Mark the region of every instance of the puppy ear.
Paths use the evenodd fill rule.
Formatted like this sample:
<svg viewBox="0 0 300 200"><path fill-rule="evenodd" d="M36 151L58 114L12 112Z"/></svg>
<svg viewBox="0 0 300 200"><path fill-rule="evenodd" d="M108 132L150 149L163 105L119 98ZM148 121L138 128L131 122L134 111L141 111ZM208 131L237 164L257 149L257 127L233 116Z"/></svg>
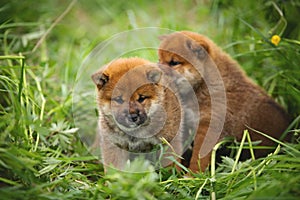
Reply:
<svg viewBox="0 0 300 200"><path fill-rule="evenodd" d="M158 36L158 39L161 41L167 38L168 36L169 35L166 34Z"/></svg>
<svg viewBox="0 0 300 200"><path fill-rule="evenodd" d="M108 82L109 78L109 76L108 76L101 71L94 73L91 77L93 81L99 90Z"/></svg>
<svg viewBox="0 0 300 200"><path fill-rule="evenodd" d="M192 51L199 60L201 60L205 59L208 53L209 53L208 44L207 44L204 42L200 43L192 40L187 40L186 42L186 46L188 50Z"/></svg>
<svg viewBox="0 0 300 200"><path fill-rule="evenodd" d="M146 73L147 78L150 82L154 83L158 83L160 80L162 75L162 71L161 71L157 68L158 69L153 68L151 69L149 69Z"/></svg>

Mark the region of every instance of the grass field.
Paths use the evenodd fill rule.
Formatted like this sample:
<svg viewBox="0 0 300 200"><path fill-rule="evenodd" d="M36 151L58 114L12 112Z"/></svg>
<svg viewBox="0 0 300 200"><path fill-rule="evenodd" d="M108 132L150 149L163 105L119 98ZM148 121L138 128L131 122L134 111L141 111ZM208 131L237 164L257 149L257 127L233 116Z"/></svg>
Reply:
<svg viewBox="0 0 300 200"><path fill-rule="evenodd" d="M106 1L102 0L86 1L61 1L57 0L33 1L4 0L0 2L0 164L0 199L169 199L300 199L300 146L299 141L300 121L300 25L298 21L300 17L300 2L295 0L253 1L226 0L162 1ZM294 135L293 143L279 143L278 147L266 158L237 162L235 155L224 157L218 168L186 177L172 168L153 171L153 167L146 162L136 161L127 173L112 171L104 175L102 166L95 155L91 154L87 147L91 141L89 133L95 133L97 127L92 127L97 114L87 112L86 107L95 108L94 100L89 98L94 91L94 86L90 91L80 85L93 85L90 79L79 79L109 60L114 56L123 52L125 56L136 55L157 62L157 57L155 49L118 52L128 44L148 45L158 46L159 40L149 34L140 32L144 27L153 27L153 30L166 31L188 30L205 34L211 38L242 65L247 74L285 108L294 119L287 133ZM124 34L124 31L138 32L139 40L133 38L116 43L101 54L101 44L105 41L109 43L116 34ZM100 50L99 63L92 62L89 55L95 48ZM272 41L273 35L278 35L281 39L279 43ZM129 173L144 169L150 172L140 173ZM94 66L88 70L84 66Z"/></svg>

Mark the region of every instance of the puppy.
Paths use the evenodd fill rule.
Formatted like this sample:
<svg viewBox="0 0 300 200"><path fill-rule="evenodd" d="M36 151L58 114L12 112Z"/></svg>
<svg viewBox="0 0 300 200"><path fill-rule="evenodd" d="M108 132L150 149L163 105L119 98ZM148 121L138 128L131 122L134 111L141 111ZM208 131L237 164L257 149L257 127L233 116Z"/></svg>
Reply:
<svg viewBox="0 0 300 200"><path fill-rule="evenodd" d="M271 136L278 139L288 126L290 121L289 117L283 108L280 106L259 87L250 80L242 70L237 62L224 52L214 43L208 38L202 35L187 31L182 31L162 36L158 52L159 59L159 63L167 65L183 75L192 86L198 99L200 117L200 121L194 141L189 167L193 171L204 171L208 166L212 149L215 144L226 136L232 136L239 140L241 139L244 130L250 128L266 133ZM260 145L265 146L275 145L272 141L250 130L251 141L261 141ZM265 150L255 150L255 156L263 156L269 152ZM184 86L180 91L181 95L186 95L191 92L185 92ZM244 150L243 157L249 157L249 153ZM177 84L180 86L182 81L180 79Z"/></svg>
<svg viewBox="0 0 300 200"><path fill-rule="evenodd" d="M158 161L159 156L155 150L160 143L163 137L171 146L167 151L164 158L161 162L164 167L170 163L166 157L170 156L173 152L179 155L182 155L182 138L181 140L182 118L183 112L180 106L180 100L175 88L172 85L174 75L167 75L172 72L168 66L162 67L140 58L123 58L111 62L92 75L92 79L96 86L97 92L97 102L99 110L99 136L96 142L96 146L100 147L104 166L106 170L110 166L122 170L130 160L132 160L139 155L144 155L145 158L155 157L154 161Z"/></svg>

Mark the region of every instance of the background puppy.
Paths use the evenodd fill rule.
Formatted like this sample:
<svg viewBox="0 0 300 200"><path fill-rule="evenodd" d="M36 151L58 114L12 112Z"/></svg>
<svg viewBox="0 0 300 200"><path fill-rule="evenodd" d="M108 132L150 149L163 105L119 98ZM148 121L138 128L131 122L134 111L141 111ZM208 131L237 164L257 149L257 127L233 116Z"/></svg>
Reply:
<svg viewBox="0 0 300 200"><path fill-rule="evenodd" d="M161 36L161 42L158 53L160 63L168 65L186 77L186 78L193 87L198 99L200 114L200 123L194 141L194 145L192 155L189 166L192 171L199 171L198 162L200 157L201 170L204 171L209 164L210 156L210 152L216 142L222 139L226 136L233 136L239 140L247 126L259 131L266 133L273 137L278 139L289 124L289 118L286 112L258 86L249 79L242 70L237 62L232 59L207 37L191 32L183 31L167 35ZM252 141L260 140L262 146L268 146L273 144L272 141L250 130L250 133ZM222 95L222 86L226 101L216 103L217 108L214 112L212 104L212 98L220 99ZM218 123L211 124L212 121L217 121L222 119L223 114L225 118L223 129ZM263 150L256 150L254 155L259 156L266 155L267 151ZM215 129L215 133L209 132L210 126L214 126L211 130ZM243 157L248 157L248 152L243 151ZM184 89L179 91L184 95ZM212 137L219 136L217 140ZM222 80L217 80L219 75ZM216 133L220 130L220 134Z"/></svg>
<svg viewBox="0 0 300 200"><path fill-rule="evenodd" d="M182 128L182 111L179 100L176 96L176 88L172 88L172 80L168 78L167 73L163 73L164 66L159 68L157 64L153 64L146 60L138 58L126 58L113 61L91 76L97 88L97 101L100 115L99 122L99 138L97 146L101 148L102 157L105 168L110 165L119 169L124 169L127 162L135 154L139 155L144 153L149 154L155 149L156 145L161 144L161 138L165 138L171 144L172 148L169 148L169 153L173 151L180 156L182 152L181 137L180 133ZM168 162L166 158L162 164L167 166ZM171 71L169 67L165 67L166 71Z"/></svg>

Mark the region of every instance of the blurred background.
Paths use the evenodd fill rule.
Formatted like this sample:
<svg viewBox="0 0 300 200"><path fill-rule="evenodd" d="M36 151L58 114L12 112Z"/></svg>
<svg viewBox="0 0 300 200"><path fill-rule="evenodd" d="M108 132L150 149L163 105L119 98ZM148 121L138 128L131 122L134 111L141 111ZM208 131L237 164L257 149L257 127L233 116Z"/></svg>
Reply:
<svg viewBox="0 0 300 200"><path fill-rule="evenodd" d="M211 1L207 0L163 1L106 1L102 0L86 1L81 0L75 1L63 1L55 0L39 2L31 0L24 1L14 0L5 1L1 0L0 20L1 46L0 53L18 54L28 52L27 61L35 65L47 63L50 71L55 72L54 78L59 79L59 83L69 86L73 82L80 64L95 46L118 33L139 28L150 27L164 28L176 31L183 30L194 31L208 36L239 62L249 75L276 97L288 88L284 88L282 92L278 87L284 87L286 80L281 80L278 74L280 70L292 70L299 65L299 26L298 19L300 18L299 1L289 0L262 1L216 0ZM276 48L270 42L272 35L279 35L282 39L281 44ZM42 44L32 52L37 43L50 27L51 28ZM276 83L272 83L272 76L276 76ZM286 101L277 99L286 106ZM151 60L155 61L153 54ZM295 111L294 107L289 109ZM294 102L289 99L289 103Z"/></svg>

